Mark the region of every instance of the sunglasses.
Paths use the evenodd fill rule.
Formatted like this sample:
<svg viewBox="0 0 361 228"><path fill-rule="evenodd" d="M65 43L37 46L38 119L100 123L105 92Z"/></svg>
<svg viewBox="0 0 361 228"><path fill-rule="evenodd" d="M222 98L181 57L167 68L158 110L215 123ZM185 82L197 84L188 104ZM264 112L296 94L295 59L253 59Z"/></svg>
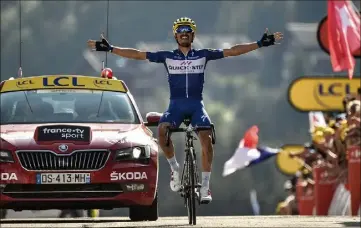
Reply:
<svg viewBox="0 0 361 228"><path fill-rule="evenodd" d="M176 33L189 33L193 32L193 30L190 26L186 25L188 26L180 26L176 29Z"/></svg>

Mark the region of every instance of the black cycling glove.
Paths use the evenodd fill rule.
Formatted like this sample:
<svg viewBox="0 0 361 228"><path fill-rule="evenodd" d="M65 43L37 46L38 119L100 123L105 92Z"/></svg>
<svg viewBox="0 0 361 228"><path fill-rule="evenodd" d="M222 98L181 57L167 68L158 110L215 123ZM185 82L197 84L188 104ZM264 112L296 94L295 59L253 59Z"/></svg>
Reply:
<svg viewBox="0 0 361 228"><path fill-rule="evenodd" d="M113 47L102 35L101 40L102 41L96 41L95 46L95 50L98 51L112 52L113 48Z"/></svg>
<svg viewBox="0 0 361 228"><path fill-rule="evenodd" d="M270 46L275 44L275 38L273 34L270 35L266 32L265 32L262 37L261 40L257 41L258 46L261 47L265 47Z"/></svg>

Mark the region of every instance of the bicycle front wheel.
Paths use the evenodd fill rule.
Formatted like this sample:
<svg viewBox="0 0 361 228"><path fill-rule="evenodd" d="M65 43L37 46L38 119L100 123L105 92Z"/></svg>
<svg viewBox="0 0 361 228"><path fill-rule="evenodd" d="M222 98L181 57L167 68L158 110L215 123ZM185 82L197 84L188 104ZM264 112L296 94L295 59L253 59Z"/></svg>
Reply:
<svg viewBox="0 0 361 228"><path fill-rule="evenodd" d="M188 159L188 175L189 181L188 198L187 202L188 212L189 224L192 225L190 224L196 225L196 195L195 188L196 190L195 175L195 160L193 154L193 150L191 147L190 150L188 154L187 153Z"/></svg>

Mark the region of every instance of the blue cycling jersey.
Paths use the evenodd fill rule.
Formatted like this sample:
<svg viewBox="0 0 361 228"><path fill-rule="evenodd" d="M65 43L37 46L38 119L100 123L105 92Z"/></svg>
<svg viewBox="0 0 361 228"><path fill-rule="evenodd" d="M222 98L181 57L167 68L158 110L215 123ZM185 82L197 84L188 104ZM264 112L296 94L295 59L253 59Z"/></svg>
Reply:
<svg viewBox="0 0 361 228"><path fill-rule="evenodd" d="M224 58L223 50L213 49L192 49L185 55L178 49L170 51L147 52L146 57L150 62L163 63L167 69L168 75L168 79L170 90L170 99L186 98L203 99L202 95L204 82L204 74L207 62L213 60Z"/></svg>

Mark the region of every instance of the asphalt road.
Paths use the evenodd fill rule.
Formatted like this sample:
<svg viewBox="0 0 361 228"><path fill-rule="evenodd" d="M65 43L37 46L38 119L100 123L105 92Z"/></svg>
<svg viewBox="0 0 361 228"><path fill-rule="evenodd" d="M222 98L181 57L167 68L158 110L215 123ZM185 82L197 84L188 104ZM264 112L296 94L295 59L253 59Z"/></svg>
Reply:
<svg viewBox="0 0 361 228"><path fill-rule="evenodd" d="M198 217L197 223L196 227L310 227L360 227L360 217L303 217L291 216L287 217L283 216L225 216L223 217ZM106 228L119 227L191 227L188 223L187 217L163 217L154 222L130 222L128 218L122 217L117 218L115 217L109 218L101 217L94 219L63 219L61 220L48 218L38 219L33 218L25 219L7 219L1 220L0 225L1 228L7 228L14 227L18 228L23 227L30 228L34 227L38 228L45 227L49 228L60 227L76 227L91 228L102 227Z"/></svg>

